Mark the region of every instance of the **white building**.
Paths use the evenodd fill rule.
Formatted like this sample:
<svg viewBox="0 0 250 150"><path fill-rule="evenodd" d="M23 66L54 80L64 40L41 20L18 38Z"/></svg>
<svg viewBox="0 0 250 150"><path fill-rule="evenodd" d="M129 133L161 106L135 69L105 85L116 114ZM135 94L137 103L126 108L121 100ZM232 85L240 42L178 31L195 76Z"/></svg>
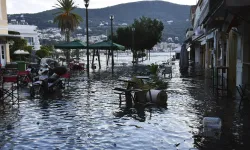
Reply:
<svg viewBox="0 0 250 150"><path fill-rule="evenodd" d="M41 45L40 44L38 36L37 27L37 26L32 25L28 25L14 24L10 24L9 23L8 28L11 31L15 31L20 33L21 37L27 40L28 45L33 47L34 50L39 50Z"/></svg>
<svg viewBox="0 0 250 150"><path fill-rule="evenodd" d="M12 42L9 41L9 37L16 38L20 38L20 36L16 35L10 35L8 32L7 15L7 13L6 0L0 0L0 66L2 67L6 65L6 63L9 63L10 61L10 57L9 46Z"/></svg>

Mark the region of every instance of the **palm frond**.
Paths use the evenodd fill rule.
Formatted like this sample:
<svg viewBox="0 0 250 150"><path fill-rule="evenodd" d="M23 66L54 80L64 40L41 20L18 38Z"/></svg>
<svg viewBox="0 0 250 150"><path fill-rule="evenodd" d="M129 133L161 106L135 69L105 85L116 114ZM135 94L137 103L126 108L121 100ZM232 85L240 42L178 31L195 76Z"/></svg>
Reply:
<svg viewBox="0 0 250 150"><path fill-rule="evenodd" d="M62 32L65 32L67 30L71 31L71 32L75 30L80 24L83 20L81 16L75 13L73 13L73 10L77 8L74 1L72 0L57 0L58 4L55 5L56 8L60 10L59 11L55 13L54 12L55 17L54 19L54 23L57 23L59 28L60 28Z"/></svg>

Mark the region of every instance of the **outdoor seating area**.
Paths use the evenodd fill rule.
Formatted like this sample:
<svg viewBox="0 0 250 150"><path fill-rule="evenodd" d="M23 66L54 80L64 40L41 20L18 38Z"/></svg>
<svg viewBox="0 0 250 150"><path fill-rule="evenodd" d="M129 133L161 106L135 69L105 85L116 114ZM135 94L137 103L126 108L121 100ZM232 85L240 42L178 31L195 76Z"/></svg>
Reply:
<svg viewBox="0 0 250 150"><path fill-rule="evenodd" d="M38 94L41 96L44 94L48 94L52 90L60 89L64 87L69 86L70 79L71 77L70 68L60 67L58 63L56 63L53 59L49 58L45 58L41 60L41 64L31 63L27 63L22 61L9 63L4 67L0 68L1 88L0 98L1 100L0 104L4 109L5 105L11 104L13 105L15 104L19 104L19 94L20 90L28 88L30 93L30 98ZM47 93L44 88L43 88L46 82L48 90Z"/></svg>
<svg viewBox="0 0 250 150"><path fill-rule="evenodd" d="M167 99L167 95L165 92L165 91L160 90L156 90L152 89L146 85L147 80L148 80L152 79L148 76L135 76L134 78L130 78L126 77L118 79L118 81L124 82L127 85L126 88L117 87L112 90L116 91L114 93L119 95L119 106L121 106L122 102L123 102L122 97L125 97L126 107L131 107L134 105L141 104L146 106L147 105L152 105L150 104L162 106L166 105ZM161 95L164 97L160 97L163 99L158 99L158 96ZM153 91L153 95L152 93Z"/></svg>

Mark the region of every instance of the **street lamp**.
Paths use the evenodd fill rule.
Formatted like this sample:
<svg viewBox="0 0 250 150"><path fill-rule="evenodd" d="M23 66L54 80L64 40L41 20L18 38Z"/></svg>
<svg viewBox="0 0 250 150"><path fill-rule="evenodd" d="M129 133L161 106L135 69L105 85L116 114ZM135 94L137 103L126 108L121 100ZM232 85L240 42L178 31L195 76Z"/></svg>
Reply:
<svg viewBox="0 0 250 150"><path fill-rule="evenodd" d="M114 59L113 46L113 25L114 15L112 15L110 16L111 24L111 45L112 59L112 75L114 72Z"/></svg>
<svg viewBox="0 0 250 150"><path fill-rule="evenodd" d="M133 26L132 31L132 47L133 59L133 63L132 61L133 65L135 60L134 53L134 36L135 28Z"/></svg>
<svg viewBox="0 0 250 150"><path fill-rule="evenodd" d="M86 36L87 40L86 38L87 50L87 73L89 79L89 40L88 25L88 12L89 0L84 0L86 9Z"/></svg>

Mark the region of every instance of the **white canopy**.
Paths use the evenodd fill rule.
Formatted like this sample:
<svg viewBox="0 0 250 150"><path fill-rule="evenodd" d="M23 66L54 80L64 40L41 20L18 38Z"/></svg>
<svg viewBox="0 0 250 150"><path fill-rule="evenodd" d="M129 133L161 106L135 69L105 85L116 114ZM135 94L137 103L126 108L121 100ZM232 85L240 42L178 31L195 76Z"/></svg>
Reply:
<svg viewBox="0 0 250 150"><path fill-rule="evenodd" d="M15 54L24 55L28 55L29 53L29 52L22 50L17 50L13 53Z"/></svg>

